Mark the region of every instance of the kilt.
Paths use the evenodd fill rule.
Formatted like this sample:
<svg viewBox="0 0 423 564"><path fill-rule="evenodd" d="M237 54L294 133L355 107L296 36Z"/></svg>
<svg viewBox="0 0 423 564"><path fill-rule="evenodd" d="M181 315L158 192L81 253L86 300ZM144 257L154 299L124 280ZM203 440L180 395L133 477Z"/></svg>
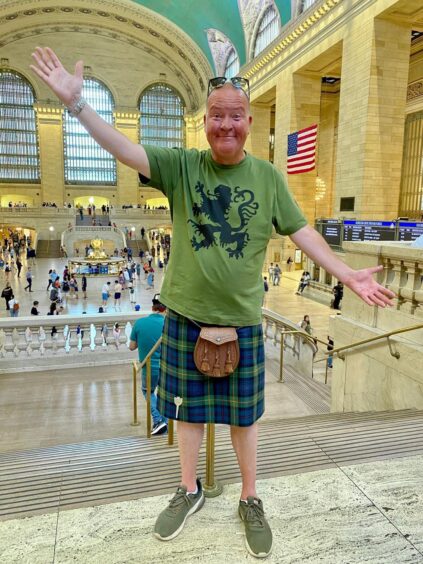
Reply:
<svg viewBox="0 0 423 564"><path fill-rule="evenodd" d="M262 324L237 328L240 351L240 361L238 367L231 375L220 378L206 376L198 371L194 362L193 354L200 328L188 319L168 309L164 326L161 349L160 373L157 393L158 397L157 407L161 414L168 418L193 423L215 423L239 426L250 426L264 413L264 384L265 378ZM174 400L178 396L182 399L177 418Z"/></svg>

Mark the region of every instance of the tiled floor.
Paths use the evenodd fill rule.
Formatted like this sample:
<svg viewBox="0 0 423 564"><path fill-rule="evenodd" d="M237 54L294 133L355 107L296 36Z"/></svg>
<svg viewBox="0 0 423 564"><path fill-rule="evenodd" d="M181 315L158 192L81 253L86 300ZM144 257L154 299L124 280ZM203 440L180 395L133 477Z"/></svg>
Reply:
<svg viewBox="0 0 423 564"><path fill-rule="evenodd" d="M287 476L259 481L258 486L274 536L274 548L266 562L281 564L322 563L326 564L363 563L379 564L423 563L423 457L417 456ZM245 551L242 525L237 515L239 485L226 485L221 497L206 500L204 508L189 519L182 533L171 542L160 542L151 534L158 511L166 505L169 496L160 496L94 507L63 511L57 513L0 523L0 561L9 564L69 564L119 564L200 562L210 564L250 562L256 561Z"/></svg>

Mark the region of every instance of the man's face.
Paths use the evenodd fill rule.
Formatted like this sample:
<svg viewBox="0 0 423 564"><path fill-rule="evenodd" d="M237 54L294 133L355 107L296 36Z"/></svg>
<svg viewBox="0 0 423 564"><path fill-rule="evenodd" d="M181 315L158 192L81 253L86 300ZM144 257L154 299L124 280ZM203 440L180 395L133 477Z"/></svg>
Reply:
<svg viewBox="0 0 423 564"><path fill-rule="evenodd" d="M207 101L206 115L204 116L204 120L206 136L211 148L213 159L220 164L238 164L244 157L244 152L243 150L252 120L249 110L249 103L245 94L241 90L234 88L231 84L227 84L222 87L212 91Z"/></svg>

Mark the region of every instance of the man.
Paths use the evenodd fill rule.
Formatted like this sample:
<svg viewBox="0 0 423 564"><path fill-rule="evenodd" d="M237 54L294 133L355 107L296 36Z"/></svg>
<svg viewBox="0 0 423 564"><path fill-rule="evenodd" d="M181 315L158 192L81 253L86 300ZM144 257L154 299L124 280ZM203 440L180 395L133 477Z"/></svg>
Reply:
<svg viewBox="0 0 423 564"><path fill-rule="evenodd" d="M187 518L202 507L205 498L197 474L197 462L206 422L230 424L232 441L241 471L242 486L238 512L245 526L247 550L255 557L266 557L272 549L272 534L256 491L257 422L264 410L264 351L261 320L261 307L263 295L262 268L273 225L279 234L290 235L294 244L360 296L367 304L386 306L394 293L376 283L372 275L382 270L382 266L356 271L347 266L334 254L321 236L309 226L288 191L284 177L273 165L244 153L244 147L252 120L250 113L248 80L238 77L227 79L218 77L209 81L204 126L210 149L206 151L170 149L135 144L101 119L81 96L83 77L83 61L77 62L74 75L69 74L51 49L37 48L33 56L35 64L30 67L47 84L100 145L121 161L139 172L142 181L159 188L171 201L173 224L172 256L161 292L161 301L169 308L163 334L161 372L158 390L158 408L164 416L178 420L178 442L181 464L182 483L169 505L158 517L153 531L160 540L171 540L182 531ZM237 327L240 350L239 366L232 375L215 379L205 376L197 370L193 361L193 352L201 324Z"/></svg>
<svg viewBox="0 0 423 564"><path fill-rule="evenodd" d="M102 288L102 305L104 309L107 307L107 303L110 296L110 288L111 282L109 281L105 283Z"/></svg>
<svg viewBox="0 0 423 564"><path fill-rule="evenodd" d="M26 273L26 277L27 285L28 286L24 287L25 292L27 290L30 292L32 292L32 278L33 278L31 269L29 266Z"/></svg>
<svg viewBox="0 0 423 564"><path fill-rule="evenodd" d="M152 314L146 317L137 320L134 325L131 333L129 347L130 351L138 349L139 357L139 361L142 362L162 335L166 308L159 300L159 294L156 294L152 301ZM153 354L151 358L151 391L150 408L153 424L152 435L159 435L167 432L167 418L163 416L157 408L157 399L156 390L159 379L160 357L161 352L159 347ZM147 394L146 366L144 366L142 372L142 391L145 398Z"/></svg>
<svg viewBox="0 0 423 564"><path fill-rule="evenodd" d="M335 286L334 286L332 291L334 296L333 304L333 308L337 310L340 310L340 303L343 297L343 285L339 280Z"/></svg>
<svg viewBox="0 0 423 564"><path fill-rule="evenodd" d="M282 272L278 264L276 264L273 271L273 284L274 286L278 286L280 283L280 279Z"/></svg>

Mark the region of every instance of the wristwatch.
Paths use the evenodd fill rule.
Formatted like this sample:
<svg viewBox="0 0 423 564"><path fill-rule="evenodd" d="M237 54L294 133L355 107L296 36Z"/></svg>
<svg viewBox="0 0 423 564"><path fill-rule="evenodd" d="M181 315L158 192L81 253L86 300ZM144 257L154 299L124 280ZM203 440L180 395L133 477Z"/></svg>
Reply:
<svg viewBox="0 0 423 564"><path fill-rule="evenodd" d="M79 115L83 108L87 105L87 101L81 96L75 104L71 107L67 107L68 112L71 117L75 117Z"/></svg>

